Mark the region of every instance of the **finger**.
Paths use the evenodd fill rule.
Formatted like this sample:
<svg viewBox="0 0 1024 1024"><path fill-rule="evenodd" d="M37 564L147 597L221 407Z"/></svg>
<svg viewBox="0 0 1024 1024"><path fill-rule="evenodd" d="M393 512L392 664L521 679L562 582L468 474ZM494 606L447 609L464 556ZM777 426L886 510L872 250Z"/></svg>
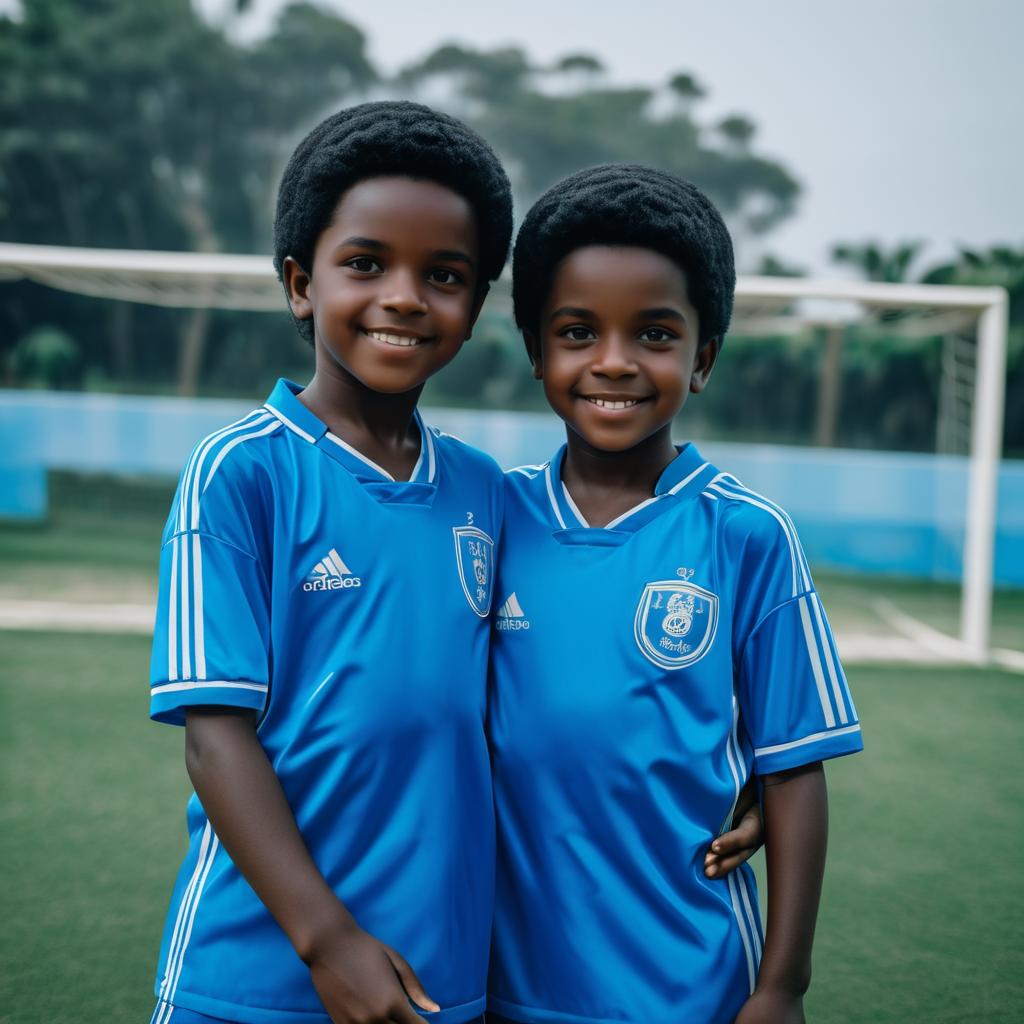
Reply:
<svg viewBox="0 0 1024 1024"><path fill-rule="evenodd" d="M425 991L417 976L405 959L390 947L384 946L385 951L406 993L410 999L423 1009L432 1012L438 1012L440 1007ZM410 1012L415 1020L421 1019L410 1008Z"/></svg>
<svg viewBox="0 0 1024 1024"><path fill-rule="evenodd" d="M743 814L738 823L734 823L734 831L738 831L749 837L751 843L759 843L762 837L763 821L760 805L755 804Z"/></svg>
<svg viewBox="0 0 1024 1024"><path fill-rule="evenodd" d="M390 1024L425 1024L424 1018L417 1014L409 1003L403 999L400 1003L395 1006L390 1012L389 1020Z"/></svg>
<svg viewBox="0 0 1024 1024"><path fill-rule="evenodd" d="M739 851L734 855L722 858L716 865L717 870L714 877L722 877L749 860L756 851L753 849L748 848Z"/></svg>
<svg viewBox="0 0 1024 1024"><path fill-rule="evenodd" d="M709 858L720 858L725 855L731 854L740 848L748 844L743 841L743 836L738 828L718 836L712 843L709 851L705 858L706 863Z"/></svg>

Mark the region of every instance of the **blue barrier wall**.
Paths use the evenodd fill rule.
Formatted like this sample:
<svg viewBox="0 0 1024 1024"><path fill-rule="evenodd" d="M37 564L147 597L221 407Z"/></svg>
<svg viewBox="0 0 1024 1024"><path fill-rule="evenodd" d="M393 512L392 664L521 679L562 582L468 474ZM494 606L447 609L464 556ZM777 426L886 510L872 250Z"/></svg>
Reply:
<svg viewBox="0 0 1024 1024"><path fill-rule="evenodd" d="M811 561L818 565L937 579L956 579L960 576L966 503L967 461L961 457L701 442L703 455L786 508L795 520ZM194 443L205 434L249 412L253 405L247 402L0 390L0 518L40 519L46 512L46 470L121 473L176 477ZM546 414L436 409L424 411L428 422L490 452L505 467L545 461L564 438L560 422ZM998 583L1024 587L1024 463L1005 462L1000 471L995 574Z"/></svg>

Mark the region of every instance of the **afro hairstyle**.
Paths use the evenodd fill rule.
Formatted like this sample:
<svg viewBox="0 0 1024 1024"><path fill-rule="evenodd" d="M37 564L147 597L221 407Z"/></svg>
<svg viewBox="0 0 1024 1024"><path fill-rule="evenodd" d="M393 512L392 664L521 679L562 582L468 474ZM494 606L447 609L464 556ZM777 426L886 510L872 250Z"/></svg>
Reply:
<svg viewBox="0 0 1024 1024"><path fill-rule="evenodd" d="M689 298L699 316L699 346L714 338L721 342L730 323L734 301L735 269L731 238L721 215L706 195L693 184L674 175L641 165L607 164L578 172L553 185L529 210L518 233L513 254L513 302L516 322L521 331L537 334L541 313L560 262L574 250L591 245L631 246L655 250L675 262L685 272Z"/></svg>
<svg viewBox="0 0 1024 1024"><path fill-rule="evenodd" d="M434 181L455 191L469 202L475 214L480 246L481 282L491 282L499 276L507 259L512 230L512 200L509 180L495 152L477 133L452 117L412 102L387 101L367 103L341 110L320 123L297 146L286 167L279 186L274 227L274 266L283 284L283 261L290 255L309 273L317 240L330 221L345 190L369 177L399 175ZM297 331L308 341L314 340L312 320L296 320Z"/></svg>

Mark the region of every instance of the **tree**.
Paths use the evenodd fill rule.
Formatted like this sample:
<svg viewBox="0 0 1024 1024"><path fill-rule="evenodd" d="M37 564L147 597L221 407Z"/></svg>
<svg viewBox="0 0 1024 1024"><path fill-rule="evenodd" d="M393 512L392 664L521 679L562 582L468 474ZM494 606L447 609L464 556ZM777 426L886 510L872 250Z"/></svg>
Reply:
<svg viewBox="0 0 1024 1024"><path fill-rule="evenodd" d="M555 63L555 70L566 73L579 72L595 75L601 75L605 70L603 63L597 58L591 55L582 53L565 55Z"/></svg>
<svg viewBox="0 0 1024 1024"><path fill-rule="evenodd" d="M854 268L868 281L895 283L905 282L908 278L910 269L917 259L923 247L923 243L919 241L902 242L889 249L879 242L869 241L862 243L837 243L832 247L831 258L833 262Z"/></svg>
<svg viewBox="0 0 1024 1024"><path fill-rule="evenodd" d="M653 89L606 85L595 80L570 93L546 93L537 82L544 69L535 68L520 50L480 52L461 46L445 45L403 72L399 81L414 95L433 77L446 74L454 92L450 106L494 144L509 168L520 206L527 206L554 181L583 167L605 162L644 162L676 173L704 187L720 206L737 234L762 234L791 213L800 187L782 165L753 153L748 145L755 129L752 122L736 114L735 120L746 125L746 145L740 148L728 141L720 148L704 141L702 127L689 114L689 106L705 92L692 76L680 72L669 84L681 102L665 117L653 112ZM570 54L556 66L593 72L601 65L597 59L584 54Z"/></svg>
<svg viewBox="0 0 1024 1024"><path fill-rule="evenodd" d="M695 103L706 95L705 90L693 75L683 72L678 72L669 79L668 86L676 98L681 115L689 116Z"/></svg>
<svg viewBox="0 0 1024 1024"><path fill-rule="evenodd" d="M0 137L0 204L11 240L60 244L205 251L266 249L276 174L296 135L312 125L326 106L375 80L361 33L346 21L303 2L283 9L276 32L252 48L231 42L222 29L200 20L188 0L149 0L143 5L109 0L23 0L21 20L0 19L0 63L5 69L0 92L0 121L12 127ZM197 309L180 318L177 376L180 393L195 393L211 312ZM113 339L113 359L125 373L131 350L130 337L141 318L156 323L156 316L110 303L110 321L102 336Z"/></svg>
<svg viewBox="0 0 1024 1024"><path fill-rule="evenodd" d="M749 119L742 115L733 114L720 121L717 126L717 130L723 137L733 152L739 154L748 152L750 144L756 132L756 125Z"/></svg>

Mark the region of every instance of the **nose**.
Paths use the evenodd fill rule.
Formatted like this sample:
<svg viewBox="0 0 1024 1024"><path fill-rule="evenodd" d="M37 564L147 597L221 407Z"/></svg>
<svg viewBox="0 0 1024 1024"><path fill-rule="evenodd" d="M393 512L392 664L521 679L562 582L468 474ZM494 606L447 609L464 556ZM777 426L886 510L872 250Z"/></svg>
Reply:
<svg viewBox="0 0 1024 1024"><path fill-rule="evenodd" d="M614 333L606 335L592 350L593 358L590 369L593 374L614 379L634 375L639 371L634 358L632 338Z"/></svg>
<svg viewBox="0 0 1024 1024"><path fill-rule="evenodd" d="M386 276L380 300L383 309L401 316L419 316L428 313L428 306L422 290L422 283L417 274L410 270L397 268Z"/></svg>

